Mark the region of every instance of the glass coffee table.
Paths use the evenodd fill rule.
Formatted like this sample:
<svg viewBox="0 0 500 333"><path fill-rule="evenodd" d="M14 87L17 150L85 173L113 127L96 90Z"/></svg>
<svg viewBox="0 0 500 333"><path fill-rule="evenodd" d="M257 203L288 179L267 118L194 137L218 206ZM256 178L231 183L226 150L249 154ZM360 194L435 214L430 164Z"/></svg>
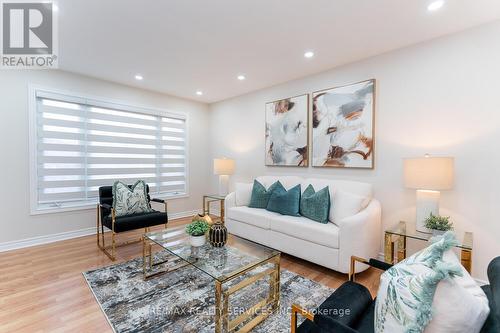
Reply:
<svg viewBox="0 0 500 333"><path fill-rule="evenodd" d="M407 252L406 254L407 239L411 239L425 241L429 241L434 235L431 233L427 233L416 231L414 227L407 226L406 222L402 221L393 228L385 231L384 250L385 262L393 264L406 258ZM473 232L454 231L458 244L456 247L460 249L460 256L461 262L468 272L471 273L472 266ZM394 255L395 249L397 256Z"/></svg>
<svg viewBox="0 0 500 333"><path fill-rule="evenodd" d="M182 226L144 234L143 241L143 270L144 278L148 279L190 265L212 278L214 282L215 302L215 332L248 332L278 308L280 299L280 252L264 246L230 234L226 246L219 248L214 247L208 243L200 247L192 247L189 242L189 237ZM238 313L234 316L230 317L230 298L236 297L239 291L261 280L267 280L269 291L263 299L258 299L255 304ZM152 250L152 245L157 245L174 255L165 260L155 260ZM181 263L167 270L160 268L174 261Z"/></svg>

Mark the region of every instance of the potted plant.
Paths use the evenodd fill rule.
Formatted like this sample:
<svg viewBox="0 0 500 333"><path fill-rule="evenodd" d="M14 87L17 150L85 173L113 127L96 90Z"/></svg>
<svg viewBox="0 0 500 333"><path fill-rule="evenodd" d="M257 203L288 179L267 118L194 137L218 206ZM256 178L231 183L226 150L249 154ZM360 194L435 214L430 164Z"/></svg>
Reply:
<svg viewBox="0 0 500 333"><path fill-rule="evenodd" d="M190 244L195 247L203 246L205 244L206 240L205 234L209 229L209 224L204 220L196 220L186 226L186 233L190 235Z"/></svg>
<svg viewBox="0 0 500 333"><path fill-rule="evenodd" d="M433 234L438 235L443 234L447 231L449 230L453 230L453 223L449 221L450 217L441 216L437 215L437 216L431 213L429 217L425 220L425 227L432 230Z"/></svg>

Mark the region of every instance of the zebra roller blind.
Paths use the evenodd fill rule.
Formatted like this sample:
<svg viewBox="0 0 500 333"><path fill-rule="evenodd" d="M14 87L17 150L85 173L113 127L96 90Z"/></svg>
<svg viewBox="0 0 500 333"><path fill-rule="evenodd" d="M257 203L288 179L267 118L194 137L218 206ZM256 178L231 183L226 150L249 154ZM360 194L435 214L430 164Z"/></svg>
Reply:
<svg viewBox="0 0 500 333"><path fill-rule="evenodd" d="M37 138L36 157L37 210L86 205L97 202L99 186L112 185L117 179L131 185L141 178L149 185L151 194L167 196L184 195L187 191L187 165L186 120L185 116L131 107L45 92L36 91L36 118Z"/></svg>

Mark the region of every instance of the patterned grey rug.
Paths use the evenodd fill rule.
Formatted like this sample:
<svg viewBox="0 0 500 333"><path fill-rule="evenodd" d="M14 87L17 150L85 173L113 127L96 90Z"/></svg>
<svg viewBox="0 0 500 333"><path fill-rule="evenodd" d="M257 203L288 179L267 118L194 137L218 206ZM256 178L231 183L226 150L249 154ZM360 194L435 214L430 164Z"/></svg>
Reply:
<svg viewBox="0 0 500 333"><path fill-rule="evenodd" d="M145 281L142 275L142 257L127 262L82 273L113 329L116 333L129 332L214 332L214 284L212 278L190 265ZM299 304L309 309L315 308L334 291L318 283L282 269L281 274L281 302L280 309L254 328L252 332L264 333L273 332L290 332L290 310L292 302ZM245 288L231 299L231 308L235 313L251 306L268 294L267 280L263 279L255 284Z"/></svg>

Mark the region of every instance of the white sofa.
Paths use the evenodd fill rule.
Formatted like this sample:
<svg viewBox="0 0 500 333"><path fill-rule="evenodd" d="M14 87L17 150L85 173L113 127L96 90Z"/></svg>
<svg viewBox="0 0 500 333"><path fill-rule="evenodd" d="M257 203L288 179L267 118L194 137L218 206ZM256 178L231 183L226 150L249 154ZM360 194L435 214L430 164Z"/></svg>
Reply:
<svg viewBox="0 0 500 333"><path fill-rule="evenodd" d="M329 186L331 204L328 223L324 224L302 217L287 216L261 209L248 207L251 198L252 184L236 184L236 190L228 195L225 200L226 219L225 223L229 232L236 235L343 273L349 272L351 254L366 258L376 258L379 252L381 232L381 207L379 202L372 197L372 185L365 183L341 180L309 178L304 178L293 176L263 176L256 179L267 188L278 179L287 190L300 183L302 192L311 183L316 191ZM357 272L365 270L368 266L362 265L357 265Z"/></svg>

